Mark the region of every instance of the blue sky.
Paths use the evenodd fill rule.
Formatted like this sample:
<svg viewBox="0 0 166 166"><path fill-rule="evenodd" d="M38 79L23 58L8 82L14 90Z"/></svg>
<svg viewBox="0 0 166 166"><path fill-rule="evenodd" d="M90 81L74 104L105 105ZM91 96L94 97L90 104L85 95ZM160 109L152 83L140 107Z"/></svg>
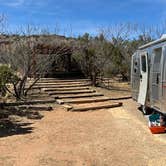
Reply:
<svg viewBox="0 0 166 166"><path fill-rule="evenodd" d="M50 28L53 31L55 27L58 27L59 33L64 34L65 32L70 33L74 35L83 34L84 32L88 32L91 34L95 34L98 28L105 26L109 26L114 24L127 22L134 23L149 25L156 25L166 20L166 0L103 0L0 0L0 13L7 15L9 26L10 24L10 29L15 30L19 26L24 26L28 24L32 24L37 26L46 27Z"/></svg>

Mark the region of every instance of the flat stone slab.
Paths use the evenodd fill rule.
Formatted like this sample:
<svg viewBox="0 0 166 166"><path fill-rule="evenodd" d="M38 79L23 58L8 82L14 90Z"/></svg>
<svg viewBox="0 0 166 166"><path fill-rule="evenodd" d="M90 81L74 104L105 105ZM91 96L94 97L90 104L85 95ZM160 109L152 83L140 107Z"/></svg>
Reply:
<svg viewBox="0 0 166 166"><path fill-rule="evenodd" d="M59 104L64 104L65 103L64 100L58 99L55 101Z"/></svg>
<svg viewBox="0 0 166 166"><path fill-rule="evenodd" d="M58 91L52 92L48 92L49 95L54 95L67 94L79 94L88 93L92 93L96 91L94 90L79 90L75 91Z"/></svg>
<svg viewBox="0 0 166 166"><path fill-rule="evenodd" d="M79 103L77 104L83 103L87 103L98 102L102 102L111 100L111 98L106 97L104 98L99 98L93 99L95 98L90 99L92 98L86 99L72 100L62 100L58 101L60 105L61 104L66 103L76 104Z"/></svg>
<svg viewBox="0 0 166 166"><path fill-rule="evenodd" d="M90 88L88 87L76 87L74 88L46 88L42 89L46 92L57 91L67 91L80 90L86 90Z"/></svg>
<svg viewBox="0 0 166 166"><path fill-rule="evenodd" d="M30 97L37 98L47 98L47 101L50 97L51 98L48 93L44 94L38 94L40 93L36 94L38 93L34 94L30 94L29 93Z"/></svg>
<svg viewBox="0 0 166 166"><path fill-rule="evenodd" d="M68 82L62 83L63 82L56 83L52 82L54 83L36 83L35 86L44 86L57 85L57 86L60 85L65 85L63 86L68 85L79 85L82 84L80 85L85 84L89 83L87 82L74 82L66 83Z"/></svg>
<svg viewBox="0 0 166 166"><path fill-rule="evenodd" d="M46 106L34 105L20 105L22 106L17 106L21 109L33 110L37 110L40 111L38 110L43 111L51 111L54 109L50 106Z"/></svg>
<svg viewBox="0 0 166 166"><path fill-rule="evenodd" d="M101 96L105 96L103 94L97 93L91 93L87 94L82 94L68 95L61 95L51 96L57 99L61 99L70 98L81 98L92 97Z"/></svg>
<svg viewBox="0 0 166 166"><path fill-rule="evenodd" d="M41 104L54 103L57 101L54 99L50 99L52 100L40 100L26 101L13 102L5 103L0 103L1 104L5 106L16 106L30 104L28 105Z"/></svg>
<svg viewBox="0 0 166 166"><path fill-rule="evenodd" d="M64 108L68 110L67 111L71 110L73 107L69 105L63 105Z"/></svg>
<svg viewBox="0 0 166 166"><path fill-rule="evenodd" d="M78 112L85 111L94 110L101 109L105 109L110 108L119 107L123 105L123 103L111 103L113 104L108 104L96 106L92 106L82 107L74 107L71 109L69 110L72 111L80 111Z"/></svg>
<svg viewBox="0 0 166 166"><path fill-rule="evenodd" d="M45 79L41 79L38 81L45 81L49 80L49 81L62 82L73 82L80 81L78 82L83 81L90 81L90 79L47 79L43 80Z"/></svg>
<svg viewBox="0 0 166 166"><path fill-rule="evenodd" d="M123 96L125 97L121 97L109 98L112 100L122 100L131 99L133 97L129 96Z"/></svg>
<svg viewBox="0 0 166 166"><path fill-rule="evenodd" d="M90 79L68 79L70 80L66 79L60 79L48 78L44 78L46 79L41 79L37 82L40 83L44 83L57 82L81 82L90 81ZM34 81L30 81L28 82L32 82Z"/></svg>
<svg viewBox="0 0 166 166"><path fill-rule="evenodd" d="M36 86L36 85L32 87L32 89L36 89L49 88L63 88L74 87L72 88L77 87L83 87L92 85L90 84L76 84L74 85L48 85L42 86L44 85Z"/></svg>

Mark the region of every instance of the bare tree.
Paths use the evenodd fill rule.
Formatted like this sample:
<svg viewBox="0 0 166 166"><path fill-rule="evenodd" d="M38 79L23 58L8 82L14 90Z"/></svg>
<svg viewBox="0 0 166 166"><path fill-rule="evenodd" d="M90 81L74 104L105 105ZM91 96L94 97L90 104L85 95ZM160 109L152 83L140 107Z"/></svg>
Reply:
<svg viewBox="0 0 166 166"><path fill-rule="evenodd" d="M92 82L92 85L96 86L97 82L97 77L103 75L105 65L111 57L111 54L113 50L113 47L111 43L106 40L102 34L96 37L92 37L88 35L90 34L85 33L81 38L80 36L78 40L76 43L77 45L74 52L74 55L73 55L77 62L80 66L85 76L90 78Z"/></svg>
<svg viewBox="0 0 166 166"><path fill-rule="evenodd" d="M0 14L0 35L5 33L7 30L7 16L4 14Z"/></svg>
<svg viewBox="0 0 166 166"><path fill-rule="evenodd" d="M104 35L107 40L113 45L114 49L112 52L112 64L118 73L121 74L123 80L128 80L129 75L130 71L130 62L131 58L130 58L133 53L134 49L133 51L131 48L130 42L137 36L138 26L135 24L126 23L122 23L120 24L114 25L110 27L104 28L103 28L100 30Z"/></svg>
<svg viewBox="0 0 166 166"><path fill-rule="evenodd" d="M7 90L11 93L18 99L24 99L27 94L28 91L34 86L36 82L48 72L50 67L57 56L63 56L68 50L66 49L66 45L67 45L65 40L61 40L57 37L53 37L54 40L50 40L50 36L47 32L47 34L39 34L39 30L36 36L34 33L33 29L29 26L27 29L26 33L23 33L11 36L8 37L8 43L6 47L0 50L0 62L4 64L9 64L12 69L12 70L17 72L18 79L13 81L12 83L14 91L14 93L12 92L8 89ZM33 77L31 84L27 84L28 78L29 77Z"/></svg>

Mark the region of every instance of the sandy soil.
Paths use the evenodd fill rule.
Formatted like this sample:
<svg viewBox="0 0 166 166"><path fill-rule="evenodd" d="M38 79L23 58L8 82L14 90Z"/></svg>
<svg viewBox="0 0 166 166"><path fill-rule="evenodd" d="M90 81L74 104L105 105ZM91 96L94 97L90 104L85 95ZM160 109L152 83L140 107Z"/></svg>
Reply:
<svg viewBox="0 0 166 166"><path fill-rule="evenodd" d="M23 127L31 127L32 131L27 133L14 135L0 138L0 166L84 166L151 166L166 166L166 157L165 153L166 147L166 135L152 135L148 129L146 119L142 115L142 113L138 111L136 103L130 99L124 101L124 107L84 112L67 112L60 106L56 106L55 111L42 113L46 116L41 120L37 121L27 120L22 121L30 124ZM121 92L103 90L98 88L99 91L106 93L106 96L123 96ZM129 94L123 94L127 96Z"/></svg>

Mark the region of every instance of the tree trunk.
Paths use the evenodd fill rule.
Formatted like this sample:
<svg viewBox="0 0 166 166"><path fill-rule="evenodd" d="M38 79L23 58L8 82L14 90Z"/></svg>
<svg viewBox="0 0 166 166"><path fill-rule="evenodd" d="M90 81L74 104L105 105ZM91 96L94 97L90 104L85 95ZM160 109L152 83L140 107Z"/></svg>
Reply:
<svg viewBox="0 0 166 166"><path fill-rule="evenodd" d="M95 73L94 72L91 76L91 78L92 86L96 86L97 74Z"/></svg>

